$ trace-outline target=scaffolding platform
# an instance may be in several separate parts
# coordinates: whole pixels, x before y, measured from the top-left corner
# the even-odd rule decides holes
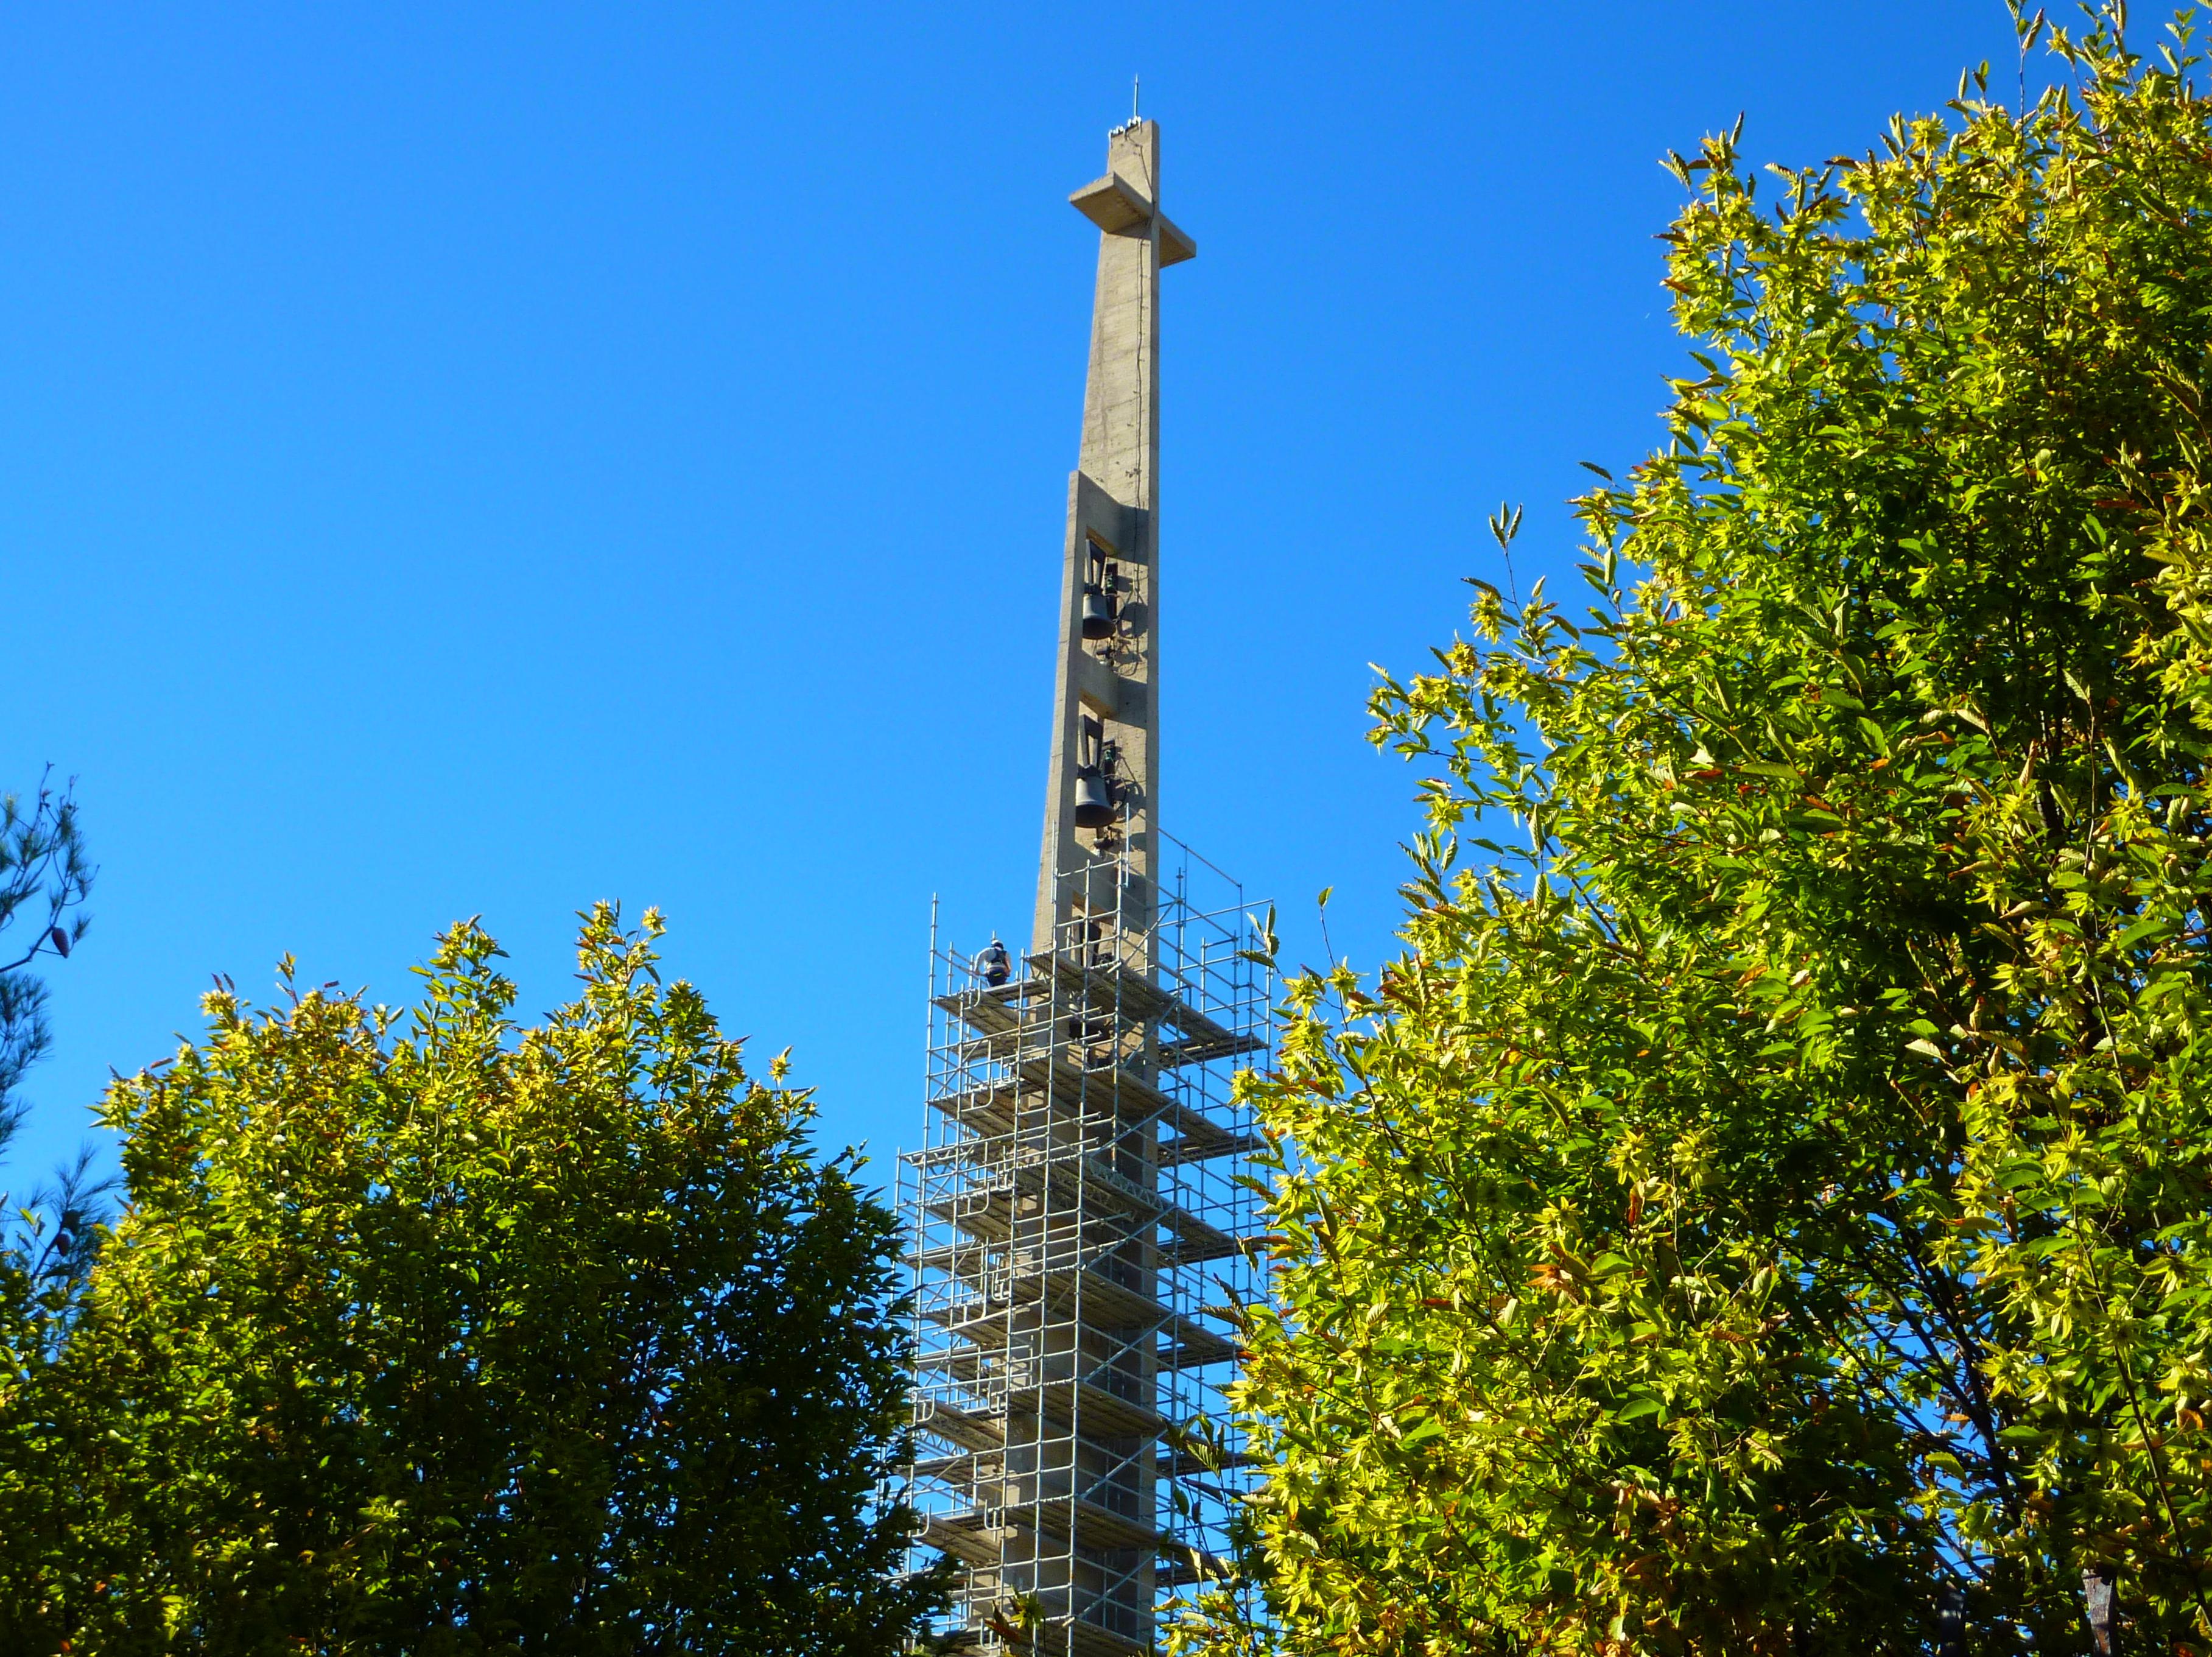
[[[1236,1070],[1265,1061],[1273,985],[1240,890],[1188,853],[1156,890],[1124,861],[1096,859],[1061,877],[1084,892],[1125,894],[1115,910],[1092,904],[1000,985],[981,982],[969,954],[933,936],[927,1143],[901,1159],[901,1201],[912,1228],[916,1386],[909,1496],[924,1518],[916,1568],[941,1553],[956,1562],[955,1601],[933,1636],[982,1657],[1134,1657],[1151,1652],[1160,1609],[1200,1582],[1225,1581],[1229,1520],[1257,1472],[1231,1428],[1225,1395],[1239,1353],[1235,1311],[1267,1291],[1249,1157],[1262,1142],[1231,1081]]]

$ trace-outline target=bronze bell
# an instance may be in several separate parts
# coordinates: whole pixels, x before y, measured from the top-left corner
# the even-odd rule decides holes
[[[1075,781],[1074,822],[1078,828],[1094,830],[1106,827],[1115,820],[1116,814],[1105,779],[1098,767],[1092,765],[1079,769]]]
[[[1098,641],[1111,637],[1115,629],[1115,608],[1114,601],[1097,582],[1091,582],[1083,587],[1079,606],[1080,634],[1085,641]]]

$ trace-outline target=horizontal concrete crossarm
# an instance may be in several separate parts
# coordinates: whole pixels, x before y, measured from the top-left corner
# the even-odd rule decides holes
[[[1156,210],[1142,193],[1120,175],[1110,173],[1072,193],[1069,203],[1109,235],[1139,229],[1158,218],[1160,237],[1159,265],[1163,268],[1194,258],[1197,251],[1194,240]]]

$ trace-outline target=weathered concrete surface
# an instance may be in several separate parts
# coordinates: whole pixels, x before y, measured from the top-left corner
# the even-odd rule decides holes
[[[1195,244],[1160,212],[1159,131],[1155,122],[1142,120],[1109,136],[1107,174],[1072,194],[1071,203],[1101,228],[1079,466],[1069,482],[1059,663],[1033,948],[1050,949],[1058,927],[1082,908],[1103,907],[1062,875],[1125,836],[1140,911],[1149,910],[1157,867],[1158,577],[1158,505],[1159,271],[1195,254]],[[1073,817],[1078,775],[1101,743],[1111,755],[1111,778],[1121,821],[1104,832],[1078,828]],[[1112,565],[1117,617],[1114,637],[1094,643],[1081,637],[1080,607],[1085,588],[1102,562]],[[1093,722],[1097,740],[1086,740],[1085,718]],[[1121,910],[1128,916],[1131,894],[1124,892]]]

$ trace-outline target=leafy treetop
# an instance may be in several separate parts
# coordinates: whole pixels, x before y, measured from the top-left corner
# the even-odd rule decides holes
[[[1896,120],[1869,154],[1759,180],[1729,134],[1674,164],[1696,196],[1669,232],[1669,285],[1698,371],[1675,382],[1665,448],[1579,502],[1596,606],[1580,621],[1540,588],[1520,606],[1480,582],[1471,630],[1427,674],[1378,691],[1376,740],[1432,764],[1399,957],[1370,982],[1340,966],[1297,982],[1278,1075],[1254,1088],[1275,1144],[1279,1302],[1251,1309],[1242,1402],[1268,1462],[1254,1547],[1273,1620],[1241,1624],[1224,1597],[1180,1634],[1188,1646],[1340,1652],[1841,1653],[1925,1650],[1943,1589],[1964,1589],[1974,1651],[2085,1651],[2082,1571],[2111,1575],[2141,1649],[2212,1650],[2212,121],[2185,18],[2154,58],[2130,50],[2116,9],[2051,38],[2063,82],[2028,107],[2008,108],[1974,73],[1942,116]]]

